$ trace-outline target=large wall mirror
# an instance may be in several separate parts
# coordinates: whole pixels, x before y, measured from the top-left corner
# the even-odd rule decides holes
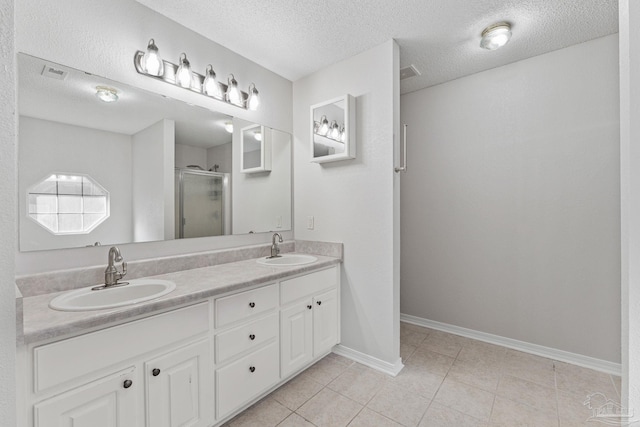
[[[19,238],[21,251],[43,250],[237,234],[291,230],[291,173],[292,139],[290,133],[264,128],[271,135],[272,173],[246,175],[240,172],[241,130],[251,123],[25,54],[18,54],[19,80]]]

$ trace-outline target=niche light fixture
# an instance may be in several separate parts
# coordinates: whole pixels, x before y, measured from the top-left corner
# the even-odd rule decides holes
[[[262,133],[259,131],[255,131],[254,134],[254,138],[258,141],[262,141]]]
[[[96,86],[96,96],[102,101],[108,103],[114,102],[118,100],[117,90],[113,88],[105,86]]]
[[[258,109],[260,102],[259,93],[254,83],[249,86],[248,93],[241,90],[234,76],[230,74],[226,85],[218,80],[211,64],[207,65],[204,76],[192,69],[185,53],[180,54],[178,65],[162,59],[155,41],[151,39],[148,44],[146,52],[138,50],[134,56],[134,65],[138,73],[161,80],[168,83],[241,108],[254,111]]]
[[[511,25],[506,22],[500,22],[495,24],[491,25],[484,29],[481,35],[481,41],[480,46],[485,49],[490,50],[495,50],[505,45],[509,40],[512,34],[511,31]]]
[[[231,122],[225,122],[224,126],[226,131],[229,133],[233,133],[233,123]]]

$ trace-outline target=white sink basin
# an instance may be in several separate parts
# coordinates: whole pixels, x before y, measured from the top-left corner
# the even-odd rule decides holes
[[[310,255],[298,254],[284,254],[279,257],[275,258],[263,258],[257,259],[257,263],[270,266],[294,266],[308,264],[317,261],[316,257]]]
[[[56,297],[49,303],[49,307],[56,310],[65,311],[84,311],[106,309],[114,308],[138,303],[151,300],[166,295],[174,290],[176,286],[174,282],[162,280],[148,279],[138,279],[134,280],[130,280],[128,285],[121,286],[97,290],[93,290],[89,287],[67,292]]]

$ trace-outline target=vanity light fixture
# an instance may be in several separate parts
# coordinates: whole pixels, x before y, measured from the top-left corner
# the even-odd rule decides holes
[[[339,140],[340,136],[339,126],[338,125],[336,121],[334,120],[331,125],[330,128],[329,137],[335,140]]]
[[[157,47],[155,44],[154,39],[150,39],[149,44],[148,42],[147,52],[144,56],[144,63],[143,67],[147,74],[154,76],[162,76],[164,72],[163,62],[158,52],[159,52]]]
[[[117,90],[113,88],[105,86],[96,86],[96,95],[101,101],[109,103],[114,102],[118,100]]]
[[[176,81],[181,87],[185,88],[189,88],[191,85],[191,72],[190,63],[187,58],[185,53],[181,53],[179,61],[179,66],[176,75]]]
[[[484,29],[481,35],[482,37],[480,45],[483,48],[489,50],[495,50],[505,45],[509,40],[512,34],[511,31],[511,25],[506,22],[499,22]]]
[[[319,128],[317,133],[322,136],[326,136],[329,130],[329,123],[325,115],[324,117],[324,114],[321,118]]]
[[[146,52],[138,50],[134,56],[134,65],[138,73],[161,80],[165,82],[233,105],[244,109],[255,110],[259,107],[260,102],[259,93],[254,83],[249,86],[249,93],[240,90],[233,74],[229,74],[228,85],[218,81],[211,65],[207,66],[204,76],[192,70],[185,53],[181,53],[178,65],[161,59],[158,53],[158,48],[153,39],[150,39]]]
[[[229,133],[233,133],[233,123],[231,122],[225,122],[225,126],[224,124],[225,130]]]
[[[255,111],[258,107],[260,102],[258,90],[256,88],[254,83],[251,83],[249,87],[249,94],[247,102],[247,106],[249,110]]]
[[[242,96],[238,88],[238,84],[233,75],[234,74],[230,74],[228,78],[228,85],[227,90],[225,95],[227,101],[233,104],[238,106],[242,106],[243,104]]]
[[[346,136],[345,125],[343,125],[340,130],[340,141],[344,143],[346,140]]]
[[[222,94],[214,71],[211,64],[209,64],[206,69],[204,82],[203,85],[203,90],[206,95],[214,97],[218,99],[222,99]]]

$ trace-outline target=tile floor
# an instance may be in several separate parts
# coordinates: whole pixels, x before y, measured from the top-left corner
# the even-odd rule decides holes
[[[582,404],[591,393],[599,392],[614,401],[619,402],[620,378],[595,371],[458,336],[401,322],[401,356],[406,367],[394,378],[337,355],[330,354],[290,381],[227,423],[224,427],[310,427],[341,426],[358,427],[419,427],[514,426],[557,427],[606,425],[599,422],[586,422],[593,412]]]

